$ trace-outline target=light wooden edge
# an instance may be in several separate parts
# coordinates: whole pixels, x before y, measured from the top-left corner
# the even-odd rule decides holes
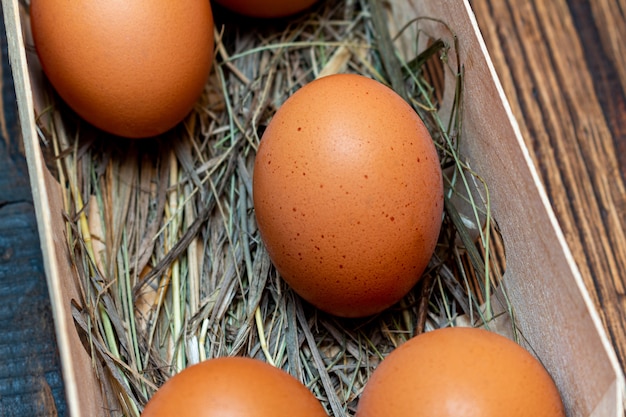
[[[59,286],[60,279],[58,261],[54,253],[49,249],[55,247],[52,229],[44,226],[52,223],[48,191],[45,180],[45,172],[46,168],[43,163],[43,158],[38,140],[31,83],[29,77],[20,14],[20,8],[18,0],[2,0],[6,34],[9,52],[9,56],[17,98],[18,109],[30,180],[44,266],[52,308],[58,347],[60,356],[65,391],[69,415],[80,416],[79,392],[73,360],[69,346],[69,332],[75,332],[75,328],[68,328],[67,323],[71,323],[71,318],[66,317],[66,311],[61,307],[68,301],[63,299],[62,292]]]
[[[499,96],[515,135],[516,140],[521,149],[535,185],[541,198],[541,202],[545,209],[567,262],[568,266],[585,303],[585,306],[598,334],[607,356],[615,373],[616,379],[614,386],[616,403],[614,408],[617,412],[616,417],[623,417],[625,412],[626,398],[626,381],[616,353],[605,330],[600,317],[584,283],[583,279],[560,226],[540,177],[525,142],[518,123],[501,83],[481,32],[475,15],[468,0],[462,0],[477,36],[481,51],[485,55],[488,69],[492,77]],[[606,416],[606,414],[597,414],[603,410],[597,409],[590,417]],[[606,393],[607,397],[612,393]]]

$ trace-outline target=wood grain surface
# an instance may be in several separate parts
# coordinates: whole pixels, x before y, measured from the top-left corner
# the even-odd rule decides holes
[[[626,363],[626,82],[626,0],[470,0],[492,59],[548,193],[565,236],[623,367]],[[19,151],[20,138],[4,36],[2,42],[2,98],[0,102],[0,251],[0,416],[48,416],[65,414],[62,385],[60,380],[49,307],[46,303],[45,282],[35,231],[36,227],[23,157]],[[12,336],[16,342],[10,349],[6,343]]]
[[[493,61],[565,235],[587,287],[597,307],[623,368],[626,361],[626,299],[624,295],[626,277],[626,107],[626,0],[567,1],[563,0],[473,0],[472,5]]]
[[[3,35],[0,44],[1,57],[0,134],[0,417],[18,416],[51,417],[65,414],[64,391],[60,368],[60,363],[52,321],[52,314],[46,282],[33,203],[26,164],[20,145],[21,138],[14,91],[8,62],[6,39]],[[4,35],[4,25],[1,29]]]

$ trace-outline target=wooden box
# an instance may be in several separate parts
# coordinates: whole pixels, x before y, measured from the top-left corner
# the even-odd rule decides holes
[[[529,344],[554,378],[562,394],[569,416],[594,417],[622,417],[624,410],[624,383],[622,372],[561,232],[497,77],[468,2],[463,0],[445,0],[434,2],[423,0],[399,0],[390,2],[398,7],[397,14],[407,20],[413,16],[424,15],[443,20],[457,33],[461,58],[465,64],[465,94],[464,135],[469,138],[464,151],[473,168],[481,174],[490,186],[492,210],[501,230],[506,249],[507,263],[505,278],[519,324]],[[74,416],[102,416],[103,400],[91,360],[79,339],[70,308],[70,300],[77,298],[76,275],[68,261],[59,185],[46,168],[40,147],[35,110],[42,99],[39,91],[42,75],[30,43],[29,27],[25,6],[16,0],[2,0],[24,144],[31,180],[46,272],[52,304],[70,414]]]

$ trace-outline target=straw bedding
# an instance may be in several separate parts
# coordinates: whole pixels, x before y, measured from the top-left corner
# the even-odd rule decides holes
[[[230,355],[255,357],[287,370],[310,389],[332,416],[353,415],[359,395],[372,370],[393,349],[423,330],[452,325],[491,325],[499,315],[512,316],[502,287],[493,292],[505,267],[504,252],[494,220],[489,215],[488,188],[458,154],[461,130],[463,65],[456,56],[454,35],[438,40],[419,30],[422,19],[409,24],[420,39],[410,39],[408,53],[401,54],[386,27],[400,31],[381,2],[329,0],[294,18],[283,21],[252,21],[216,9],[217,45],[213,73],[193,113],[176,130],[150,141],[129,141],[110,137],[81,122],[50,90],[50,105],[39,116],[42,144],[48,155],[48,165],[63,186],[68,243],[83,295],[73,307],[75,320],[110,403],[110,415],[137,416],[154,391],[176,371],[207,358]],[[434,137],[446,177],[446,207],[439,246],[421,282],[398,304],[378,316],[355,320],[334,318],[309,306],[287,287],[274,269],[256,230],[251,195],[252,164],[263,130],[280,104],[292,93],[314,78],[338,72],[353,72],[367,75],[393,87],[420,113]],[[445,117],[440,114],[444,74],[456,78],[457,91]],[[427,46],[419,54],[410,50],[418,44]]]

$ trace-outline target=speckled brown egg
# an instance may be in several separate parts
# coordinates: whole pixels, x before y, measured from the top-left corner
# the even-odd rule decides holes
[[[252,17],[261,18],[277,18],[292,15],[304,11],[319,0],[214,0],[219,4],[235,12]]]
[[[328,417],[322,405],[308,389],[295,378],[286,372],[259,360],[243,357],[225,357],[209,360],[190,366],[168,380],[152,397],[141,414],[142,417],[298,417]]]
[[[425,333],[414,338],[399,347],[383,360],[370,377],[359,401],[356,417],[539,417],[565,417],[564,405],[554,381],[539,361],[519,345],[503,336],[486,330],[473,328],[446,328]]]
[[[342,74],[318,79],[298,90],[277,111],[263,135],[256,157],[253,180],[254,204],[260,235],[276,268],[289,285],[302,297],[320,309],[339,316],[356,317],[378,313],[399,301],[418,281],[432,256],[440,230],[443,206],[442,174],[437,153],[430,134],[417,114],[399,95],[381,83],[360,75]]]
[[[169,0],[108,0],[104,1],[82,0],[31,0],[30,5],[31,26],[36,50],[45,73],[52,85],[67,104],[86,121],[105,131],[121,136],[136,138],[156,136],[172,128],[187,116],[200,96],[207,81],[212,63],[214,42],[212,9],[208,0],[173,1]]]

